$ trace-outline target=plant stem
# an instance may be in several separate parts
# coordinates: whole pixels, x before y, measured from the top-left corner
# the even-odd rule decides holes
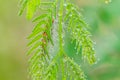
[[[65,0],[61,0],[60,3],[60,9],[58,15],[59,21],[58,25],[59,29],[58,33],[59,35],[59,47],[61,52],[63,49],[63,37],[62,36],[63,32],[62,34],[63,29],[62,31],[63,27],[63,11],[64,5],[63,7],[64,1]]]

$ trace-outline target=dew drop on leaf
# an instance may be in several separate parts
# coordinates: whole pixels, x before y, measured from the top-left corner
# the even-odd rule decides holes
[[[62,45],[63,46],[66,44],[63,42]]]
[[[72,17],[71,13],[69,16]]]
[[[74,47],[74,49],[77,49],[77,47]]]
[[[58,16],[62,16],[62,14],[60,13],[58,13]]]
[[[78,55],[79,53],[77,50],[76,54]]]
[[[64,4],[65,8],[67,5],[68,4]]]

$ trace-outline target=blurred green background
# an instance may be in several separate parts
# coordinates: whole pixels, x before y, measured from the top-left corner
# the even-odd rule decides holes
[[[96,64],[94,65],[89,65],[84,62],[80,63],[80,60],[78,56],[75,61],[82,65],[82,69],[84,70],[88,80],[120,80],[120,0],[75,0],[75,3],[79,6],[81,13],[84,17],[84,20],[89,24],[91,33],[93,34],[92,39],[96,42],[95,46],[96,54],[98,60]],[[26,20],[24,15],[20,17],[18,15],[19,7],[18,2],[19,4],[19,0],[9,0],[11,1],[5,0],[0,0],[0,80],[29,80],[27,70],[28,64],[27,62],[28,58],[25,54],[27,50],[26,43],[27,45],[27,38],[26,40],[27,35],[31,32],[33,25],[31,22]],[[71,50],[71,46],[75,46],[73,44],[69,44],[69,53],[71,53],[70,50]],[[70,54],[72,56],[76,57],[76,55]]]

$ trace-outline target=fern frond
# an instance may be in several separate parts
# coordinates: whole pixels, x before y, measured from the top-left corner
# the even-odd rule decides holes
[[[47,69],[46,73],[44,74],[46,75],[45,80],[57,80],[57,76],[58,68],[58,64],[54,63],[56,62],[51,62]]]
[[[36,54],[35,52],[29,62],[30,64],[29,63],[30,67],[29,68],[30,74],[33,80],[37,80],[42,79],[43,80],[45,76],[44,73],[45,68],[47,68],[48,64],[48,60],[47,62],[48,56],[45,55],[42,51],[43,50],[38,50],[37,52],[36,50]],[[34,73],[34,74],[33,75],[33,73]]]
[[[26,14],[28,19],[31,19],[36,11],[37,9],[40,5],[41,0],[21,0],[20,2],[21,8],[19,12],[19,15],[23,15],[22,14],[25,8],[27,8],[27,14]]]
[[[21,6],[20,10],[18,14],[21,15],[22,15],[23,12],[26,7],[29,0],[20,0],[20,6]]]
[[[30,19],[31,19],[36,11],[40,4],[40,1],[42,0],[31,0],[28,2],[27,9],[27,18]]]
[[[86,58],[87,60],[90,64],[91,64],[95,63],[96,59],[95,61],[95,53],[93,49],[93,43],[89,36],[91,35],[89,31],[87,29],[87,25],[84,21],[83,19],[82,21],[82,17],[75,6],[73,4],[69,3],[66,5],[66,10],[67,12],[65,18],[64,18],[66,22],[68,27],[68,30],[71,34],[73,42],[74,40],[76,41],[77,55],[80,51],[80,47],[82,46],[82,53],[84,61]]]
[[[86,80],[85,77],[85,75],[78,64],[76,64],[73,60],[68,57],[66,57],[66,59],[65,63],[69,64],[67,65],[68,67],[68,73],[70,74],[71,78],[73,78],[75,80]]]
[[[76,46],[77,52],[79,52],[81,47],[82,47],[82,55],[85,61],[87,58],[87,61],[91,64],[93,64],[95,61],[95,53],[93,47],[93,43],[89,36],[91,35],[87,29],[88,26],[87,25],[82,18],[79,12],[79,11],[75,5],[71,3],[67,0],[50,0],[49,2],[40,0],[22,0],[21,2],[20,0],[21,8],[19,14],[20,15],[22,14],[25,8],[27,8],[27,13],[26,15],[28,19],[32,19],[37,9],[38,11],[38,9],[43,12],[34,19],[33,18],[33,22],[36,22],[36,26],[33,28],[32,32],[28,37],[29,40],[28,47],[31,47],[30,48],[27,53],[29,55],[31,55],[29,62],[29,72],[33,80],[87,80],[84,78],[86,78],[83,71],[82,71],[80,66],[76,63],[75,63],[73,59],[68,56],[64,50],[64,37],[63,39],[64,32],[63,28],[67,28],[67,30],[71,35],[73,41],[76,41]],[[58,48],[55,53],[50,53],[51,47],[49,47],[49,45],[57,48],[53,48],[56,49]],[[56,38],[58,38],[57,44],[55,40],[52,40]],[[57,37],[52,37],[55,35],[57,35]],[[57,45],[59,46],[56,47],[56,45]]]
[[[44,80],[46,72],[45,74],[45,71],[49,64],[50,60],[50,55],[48,54],[47,45],[50,40],[51,44],[53,44],[51,36],[52,21],[52,17],[54,13],[53,14],[51,7],[48,11],[50,12],[47,12],[43,14],[42,14],[34,19],[33,22],[38,22],[34,28],[32,32],[28,37],[28,38],[30,41],[28,44],[28,45],[30,48],[27,53],[28,55],[32,54],[32,56],[29,61],[30,65],[29,63],[30,67],[29,68],[30,74],[33,80],[40,80],[38,79]],[[27,3],[27,16],[30,20],[31,19],[33,15],[36,10],[38,5],[40,6],[41,5],[37,3],[40,3],[35,1],[37,0],[31,0],[31,1]],[[43,7],[43,3],[41,3],[42,5]]]
[[[47,17],[47,14],[41,14],[41,15],[34,19],[33,22],[35,22],[39,20],[43,19]]]

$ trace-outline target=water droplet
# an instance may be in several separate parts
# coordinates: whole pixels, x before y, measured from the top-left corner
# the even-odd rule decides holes
[[[68,73],[68,76],[70,76],[70,73]]]
[[[62,16],[62,14],[60,13],[58,13],[58,16]]]
[[[71,17],[72,17],[72,14],[68,15]]]
[[[67,60],[65,59],[62,60],[65,62],[67,62]]]
[[[44,65],[43,61],[42,63],[41,61],[41,65]]]
[[[72,10],[75,10],[74,6],[73,8],[72,6]]]
[[[68,4],[64,4],[65,8],[67,5]]]
[[[105,3],[108,4],[112,2],[112,0],[105,0]]]
[[[73,73],[76,73],[76,71],[73,71]]]
[[[66,44],[63,42],[62,45],[63,46]]]
[[[74,48],[75,49],[77,49],[76,45]]]
[[[92,50],[96,50],[93,48],[92,46]]]
[[[100,58],[98,58],[97,61],[98,63],[100,60]]]
[[[77,50],[76,54],[78,55],[79,53]]]
[[[93,64],[97,64],[99,62],[97,61]]]

